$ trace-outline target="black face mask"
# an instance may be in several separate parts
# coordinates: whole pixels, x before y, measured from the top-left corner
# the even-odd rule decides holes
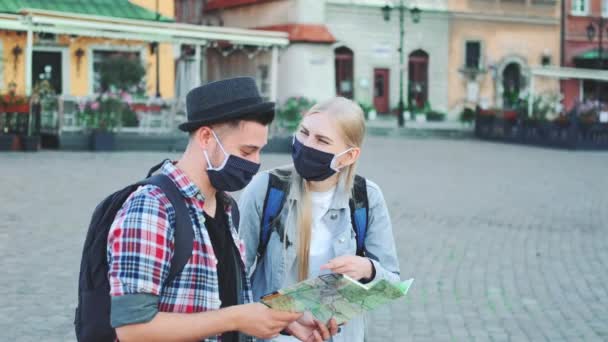
[[[225,156],[224,162],[217,168],[213,167],[208,156],[207,151],[203,151],[208,164],[207,171],[208,176],[212,185],[216,190],[232,192],[243,189],[251,180],[258,171],[261,165],[247,160],[227,153],[224,149],[221,143],[213,131],[212,132],[220,148]]]
[[[349,151],[350,149],[336,155],[318,150],[304,145],[294,137],[292,151],[292,157],[294,164],[296,170],[300,176],[309,181],[323,181],[330,177],[340,170],[333,168],[333,163],[335,158]]]

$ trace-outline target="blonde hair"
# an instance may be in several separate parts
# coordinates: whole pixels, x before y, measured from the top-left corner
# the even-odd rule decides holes
[[[355,147],[359,148],[362,146],[365,134],[365,121],[363,111],[359,105],[353,101],[342,97],[336,97],[313,106],[303,117],[314,114],[328,115],[336,125],[343,140],[349,148]],[[312,206],[309,186],[309,182],[302,178],[302,197],[298,203],[298,215],[297,219],[298,235],[298,249],[297,253],[298,263],[298,277],[300,281],[308,278],[309,268],[309,260],[312,229]],[[352,192],[356,166],[356,162],[342,170],[339,175],[338,185],[342,181],[344,191]]]

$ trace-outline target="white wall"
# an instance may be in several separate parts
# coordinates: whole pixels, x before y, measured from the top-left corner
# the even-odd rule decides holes
[[[379,7],[328,4],[326,10],[326,25],[339,42],[334,47],[345,45],[354,51],[355,94],[356,100],[373,103],[373,68],[390,68],[390,99],[391,107],[397,106],[399,96],[399,28],[398,13],[394,11],[389,22],[384,21]],[[448,63],[449,41],[449,25],[447,13],[443,11],[423,11],[421,21],[416,25],[406,15],[404,43],[405,58],[404,83],[404,99],[407,99],[408,80],[407,67],[408,54],[418,49],[426,51],[429,55],[429,100],[433,108],[442,111],[448,111]]]
[[[279,69],[278,102],[282,104],[286,99],[292,96],[304,96],[319,101],[335,96],[335,79],[333,51],[330,45],[324,44],[315,44],[293,43],[285,50],[280,54]]]

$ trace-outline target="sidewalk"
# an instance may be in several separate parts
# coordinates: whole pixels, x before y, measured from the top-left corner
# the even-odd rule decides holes
[[[398,136],[424,138],[443,138],[464,139],[473,138],[473,125],[464,125],[457,121],[429,122],[405,121],[405,127],[398,127],[397,118],[393,117],[388,118],[382,117],[375,120],[370,120],[366,121],[366,126],[368,134],[375,136]]]

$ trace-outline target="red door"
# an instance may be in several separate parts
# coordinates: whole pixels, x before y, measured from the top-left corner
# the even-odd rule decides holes
[[[374,107],[378,113],[389,113],[389,69],[383,68],[374,69]]]
[[[409,103],[419,108],[423,108],[428,99],[428,71],[429,57],[427,53],[421,50],[418,50],[409,55]]]

